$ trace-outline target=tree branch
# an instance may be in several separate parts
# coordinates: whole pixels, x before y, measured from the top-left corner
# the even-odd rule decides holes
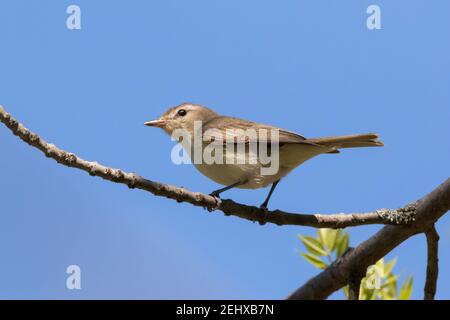
[[[428,255],[427,262],[426,281],[424,291],[424,300],[434,300],[437,285],[438,273],[438,246],[439,236],[433,224],[433,227],[428,230],[425,233],[427,241],[427,247]]]
[[[419,200],[415,203],[410,205],[415,207],[416,219],[413,223],[408,226],[386,226],[369,239],[363,242],[353,250],[336,261],[326,269],[310,280],[290,295],[288,299],[326,299],[330,294],[344,286],[350,281],[352,274],[359,272],[366,272],[367,268],[383,257],[404,241],[414,235],[428,231],[440,217],[444,215],[450,208],[450,177],[430,193]]]
[[[348,300],[359,300],[360,290],[361,283],[362,277],[355,277],[355,278],[349,281],[349,295]]]
[[[349,293],[348,300],[359,300],[361,283],[362,279],[365,275],[365,272],[362,272],[362,270],[356,270],[358,271],[351,275],[348,283],[349,287]],[[352,248],[351,250],[346,253],[348,253],[352,250],[354,249]]]
[[[68,167],[76,168],[87,172],[93,176],[98,176],[112,182],[124,184],[131,188],[137,188],[151,193],[155,195],[173,199],[179,202],[187,202],[193,205],[206,208],[210,211],[219,210],[226,214],[252,221],[258,221],[263,224],[267,222],[278,225],[289,225],[306,226],[318,228],[340,228],[372,224],[408,224],[414,221],[414,208],[407,207],[394,210],[382,209],[367,213],[331,214],[311,214],[291,213],[279,210],[266,211],[254,206],[241,204],[229,199],[222,200],[202,193],[190,191],[186,189],[146,179],[134,173],[128,173],[118,169],[107,167],[96,162],[87,161],[52,144],[48,143],[36,134],[26,128],[9,114],[0,105],[0,121],[16,135],[25,142],[43,152],[46,156],[55,160],[59,163]]]

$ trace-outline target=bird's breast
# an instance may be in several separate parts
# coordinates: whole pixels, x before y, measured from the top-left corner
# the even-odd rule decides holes
[[[298,144],[287,144],[280,147],[277,159],[271,159],[269,166],[276,166],[275,170],[270,174],[264,174],[263,167],[267,168],[268,165],[262,165],[261,160],[258,153],[247,150],[240,150],[237,147],[233,152],[229,152],[224,149],[218,154],[207,149],[208,147],[202,149],[202,161],[198,162],[192,161],[197,169],[203,174],[212,180],[218,183],[226,186],[234,184],[239,181],[244,183],[236,188],[251,189],[263,188],[267,186],[287,175],[288,173],[307,160],[323,152],[321,148]],[[193,159],[193,153],[191,152],[191,159]]]

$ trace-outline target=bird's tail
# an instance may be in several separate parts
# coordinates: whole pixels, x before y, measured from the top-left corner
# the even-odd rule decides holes
[[[378,140],[378,135],[374,133],[369,133],[367,134],[359,134],[346,136],[324,137],[319,138],[307,139],[307,141],[324,146],[330,147],[335,149],[335,153],[339,148],[347,148],[368,147],[385,146],[382,142]],[[330,152],[333,153],[333,151]]]

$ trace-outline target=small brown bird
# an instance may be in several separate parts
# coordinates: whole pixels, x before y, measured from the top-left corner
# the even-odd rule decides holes
[[[226,186],[211,193],[211,195],[218,197],[222,192],[233,188],[256,189],[272,185],[270,191],[261,207],[266,208],[273,192],[280,180],[305,161],[322,153],[339,153],[339,149],[346,148],[383,146],[382,142],[377,140],[379,135],[372,133],[342,136],[315,138],[307,138],[292,132],[267,125],[231,117],[222,116],[210,109],[199,105],[185,103],[169,109],[157,120],[145,122],[146,126],[159,127],[177,140],[181,140],[176,131],[183,130],[189,134],[188,141],[180,141],[192,159],[194,158],[195,135],[199,133],[202,152],[206,150],[209,144],[218,144],[224,149],[229,146],[231,141],[233,152],[224,151],[223,163],[212,163],[192,161],[197,169],[206,176],[216,182]],[[260,151],[249,147],[252,143],[267,145],[268,153],[273,152],[277,148],[277,156],[278,166],[273,174],[263,174],[262,169],[268,166],[262,159]],[[276,132],[276,136],[262,136],[262,132]],[[253,131],[257,133],[256,137],[245,132]],[[200,123],[200,130],[196,129],[196,123]],[[244,144],[244,149],[238,146]],[[220,136],[224,139],[216,139]]]

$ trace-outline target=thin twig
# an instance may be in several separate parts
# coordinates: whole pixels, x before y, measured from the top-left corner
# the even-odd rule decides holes
[[[438,275],[438,246],[439,236],[436,230],[434,224],[433,227],[428,230],[425,233],[427,241],[427,249],[428,253],[427,262],[426,281],[424,289],[424,300],[434,300],[436,292],[437,283]]]
[[[55,160],[62,165],[79,169],[87,172],[93,176],[98,176],[112,182],[124,184],[131,188],[135,188],[150,192],[155,195],[173,199],[179,202],[187,202],[193,205],[203,207],[209,210],[220,210],[226,214],[252,221],[258,221],[263,224],[267,222],[278,225],[289,225],[306,226],[318,228],[341,228],[372,224],[408,224],[414,220],[414,209],[407,207],[394,210],[382,209],[367,213],[329,214],[313,214],[291,213],[280,210],[266,211],[254,206],[241,204],[229,199],[221,200],[209,195],[146,179],[135,173],[129,173],[122,170],[105,166],[94,161],[87,161],[74,154],[63,150],[47,142],[39,136],[26,128],[9,114],[0,105],[0,121],[6,125],[13,133],[25,142],[43,152],[46,156]]]

